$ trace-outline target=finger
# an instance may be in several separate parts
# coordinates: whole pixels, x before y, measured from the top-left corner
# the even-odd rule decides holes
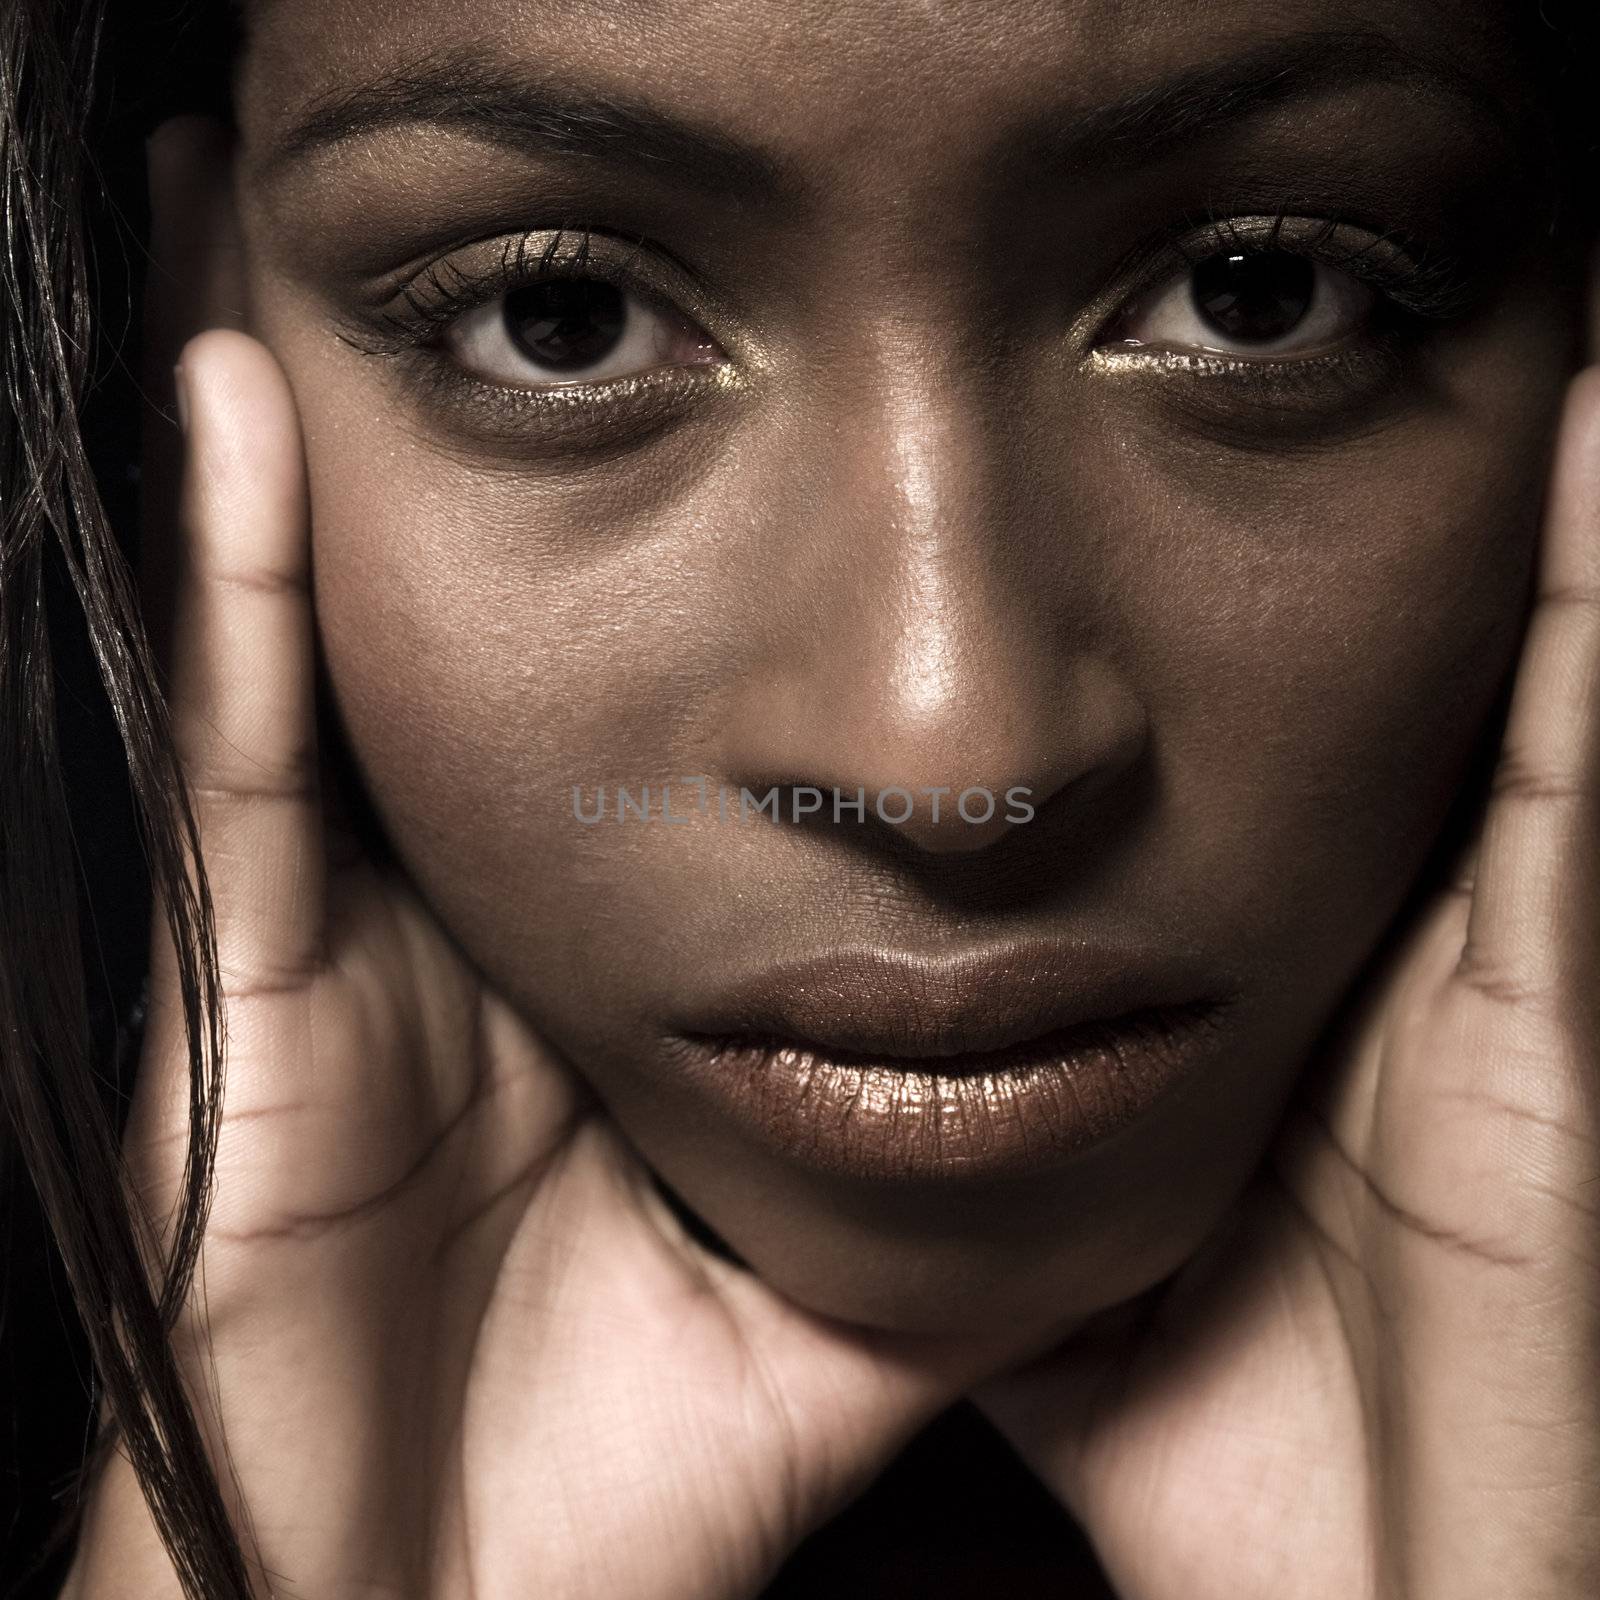
[[[1536,594],[1482,828],[1460,972],[1478,985],[1506,996],[1554,993],[1576,952],[1591,952],[1600,905],[1596,885],[1600,840],[1600,505],[1600,368],[1591,368],[1575,380],[1566,403],[1539,562]]]
[[[317,780],[313,632],[305,477],[299,428],[287,380],[267,349],[244,334],[213,330],[184,347],[180,378],[188,413],[172,664],[172,729],[196,808],[202,853],[214,902],[223,983],[230,1005],[254,993],[299,988],[318,970],[323,952],[325,869]]]
[[[211,327],[244,327],[245,278],[232,194],[233,134],[217,119],[190,115],[162,122],[147,142],[150,224],[143,317],[144,434],[141,491],[144,536],[140,553],[145,617],[160,661],[168,662],[176,559],[170,534],[174,527],[182,454],[171,375],[182,347],[195,335]]]

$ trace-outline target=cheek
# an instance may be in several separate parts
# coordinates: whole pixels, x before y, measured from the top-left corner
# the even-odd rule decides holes
[[[1507,393],[1505,414],[1417,420],[1325,452],[1273,457],[1174,446],[1171,433],[1112,432],[1065,465],[1019,464],[1038,499],[1015,524],[1040,529],[1036,564],[1074,638],[1111,659],[1146,706],[1164,776],[1164,811],[1141,841],[1146,871],[1196,898],[1232,883],[1239,929],[1254,926],[1267,946],[1289,934],[1307,893],[1346,898],[1357,922],[1394,899],[1396,873],[1415,860],[1440,819],[1513,652],[1531,563],[1551,397]],[[351,437],[350,408],[305,406],[313,482],[318,610],[333,686],[381,812],[424,885],[499,942],[508,929],[495,889],[508,881],[621,885],[612,915],[649,914],[655,872],[670,877],[676,852],[651,830],[574,827],[572,789],[644,785],[714,771],[719,698],[788,610],[771,575],[789,544],[782,467],[752,448],[665,471],[626,461],[564,478],[476,468],[414,444],[386,455]],[[825,482],[800,496],[809,519],[827,518]]]
[[[1139,543],[1124,591],[1135,599],[1118,618],[1162,743],[1170,804],[1168,839],[1183,841],[1195,890],[1230,882],[1235,927],[1262,952],[1375,936],[1436,836],[1515,657],[1534,557],[1553,388],[1506,417],[1419,419],[1322,455],[1251,460],[1165,451],[1151,502],[1163,508]]]
[[[314,399],[304,410],[311,471],[318,622],[333,695],[376,809],[403,860],[442,919],[533,1018],[554,1025],[547,1008],[605,999],[618,926],[665,926],[676,915],[686,864],[654,828],[586,827],[574,820],[574,792],[654,785],[711,769],[697,745],[719,668],[736,648],[736,626],[714,539],[699,538],[700,523],[727,492],[713,473],[688,494],[681,479],[628,466],[565,478],[478,468],[416,443],[388,458],[351,437],[350,423]]]
[[[1192,1248],[1260,1152],[1297,1060],[1398,903],[1440,824],[1516,646],[1556,394],[1508,397],[1505,415],[1419,419],[1326,452],[1251,458],[1106,426],[1093,451],[1007,463],[1035,504],[1016,507],[1046,629],[1110,660],[1146,706],[1162,781],[1152,807],[1119,815],[1120,845],[1100,882],[1106,903],[1182,930],[1253,993],[1238,1052],[1213,1098],[1059,1185],[1031,1191],[1003,1251],[956,1201],[897,1232],[877,1210],[841,1214],[833,1197],[711,1128],[697,1103],[642,1069],[663,1004],[688,964],[735,965],[755,914],[814,903],[827,878],[812,840],[734,830],[575,824],[570,790],[713,774],[722,695],[793,613],[775,578],[800,520],[810,529],[845,515],[827,451],[800,439],[750,440],[679,475],[620,460],[583,478],[484,471],[413,443],[389,456],[351,435],[350,413],[302,376],[312,477],[318,615],[335,695],[383,822],[430,904],[490,976],[596,1084],[647,1157],[746,1256],[804,1302],[858,1316],[888,1295],[887,1322],[922,1314],[940,1274],[967,1273],[975,1306],[1087,1282],[1135,1293]]]

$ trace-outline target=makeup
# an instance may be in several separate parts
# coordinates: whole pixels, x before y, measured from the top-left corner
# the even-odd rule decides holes
[[[675,7],[671,72],[597,24],[527,31],[524,7],[495,12],[334,7],[291,35],[275,19],[244,87],[238,206],[251,312],[301,403],[315,515],[316,618],[331,700],[386,840],[446,933],[606,1110],[623,1138],[756,1273],[807,1309],[901,1330],[979,1326],[1045,1304],[1072,1316],[1149,1287],[1198,1245],[1262,1159],[1297,1072],[1427,854],[1514,650],[1579,290],[1546,230],[1541,140],[1506,106],[1480,24],[1441,29],[1436,6],[1360,4],[1353,31],[1296,30],[1268,0],[1224,0],[1204,30],[1096,17],[1092,50],[1071,6],[949,7],[948,28],[909,30],[872,6],[824,75],[804,8]],[[927,831],[800,805],[900,786],[1029,790],[1025,827]],[[698,169],[647,153],[644,127],[692,134]],[[660,789],[694,772],[729,799],[721,810]],[[784,796],[784,816],[741,819],[740,791]],[[650,782],[650,820],[618,803]]]
[[[754,1137],[804,1166],[874,1182],[989,1180],[1048,1168],[1115,1136],[1182,1082],[1201,1075],[1223,1046],[1229,995],[1207,992],[1149,951],[1042,942],[934,960],[871,951],[832,953],[763,972],[729,990],[669,1050],[674,1067]]]

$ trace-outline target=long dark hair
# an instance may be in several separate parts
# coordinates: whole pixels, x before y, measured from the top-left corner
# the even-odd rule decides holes
[[[54,1537],[25,1564],[26,1520],[0,1514],[0,1556],[12,1577],[57,1573],[74,1525],[75,1484],[115,1445],[129,1454],[185,1591],[194,1600],[249,1600],[253,1585],[168,1338],[188,1294],[205,1219],[221,1101],[223,1059],[219,979],[209,896],[159,683],[115,524],[130,523],[128,485],[98,472],[85,420],[108,392],[136,415],[139,394],[126,378],[115,302],[128,299],[128,258],[94,253],[95,238],[126,239],[127,219],[112,205],[99,235],[90,221],[109,201],[95,153],[108,125],[129,132],[104,102],[103,0],[0,0],[0,179],[4,193],[0,456],[0,1198],[4,1223],[0,1323],[11,1381],[0,1417],[0,1486],[28,1499],[32,1456],[57,1413],[28,1412],[41,1350],[84,1350],[91,1370],[81,1416],[96,1427],[94,1449],[70,1462]],[[124,1000],[105,960],[106,888],[78,828],[85,784],[75,745],[92,723],[107,730],[143,866],[133,905],[157,905],[178,954],[190,1080],[188,1156],[179,1212],[161,1236],[132,1200],[118,1151],[122,1082],[115,1022]],[[1551,157],[1566,169],[1567,225],[1588,230],[1596,149],[1587,103],[1595,65],[1593,0],[1528,0],[1524,19],[1550,95]],[[212,62],[199,101],[219,97],[214,18],[230,9],[222,0],[194,0],[165,20],[171,36],[141,61]],[[155,0],[140,0],[117,25],[147,29],[162,23]],[[71,1294],[66,1316],[51,1303],[48,1287],[60,1277]],[[145,127],[164,109],[157,97],[142,108]]]
[[[101,46],[101,7],[92,0],[8,0],[0,14],[0,179],[4,185],[0,366],[5,414],[0,430],[0,1139],[8,1222],[30,1201],[42,1215],[87,1343],[101,1424],[97,1458],[115,1443],[128,1453],[188,1595],[245,1598],[251,1590],[168,1338],[187,1295],[204,1225],[220,1109],[223,1066],[218,972],[211,909],[194,826],[127,563],[111,528],[79,425],[96,339],[86,222],[92,172],[88,123]],[[56,643],[73,633],[89,656],[124,756],[127,788],[153,891],[175,949],[190,1061],[189,1143],[178,1211],[164,1234],[135,1205],[121,1165],[116,1110],[103,1091],[104,1065],[91,1016],[87,929],[93,918],[92,886],[82,883],[64,775]],[[19,1298],[7,1272],[8,1311]]]

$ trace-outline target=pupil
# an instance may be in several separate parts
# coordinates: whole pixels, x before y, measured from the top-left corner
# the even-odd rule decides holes
[[[1264,252],[1255,254],[1215,256],[1200,264],[1193,273],[1192,292],[1195,307],[1211,326],[1230,339],[1248,343],[1268,343],[1282,339],[1294,331],[1310,309],[1315,294],[1315,266],[1309,259],[1282,252]]]
[[[517,288],[506,295],[504,317],[508,334],[521,352],[539,364],[563,370],[581,369],[599,361],[617,345],[625,322],[625,299],[619,286],[594,279],[554,279]]]

